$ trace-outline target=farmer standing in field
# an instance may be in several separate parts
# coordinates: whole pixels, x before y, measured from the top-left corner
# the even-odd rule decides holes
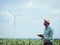
[[[44,19],[44,27],[45,25],[44,36],[43,34],[37,35],[41,37],[42,37],[43,41],[44,39],[44,44],[42,45],[53,45],[52,41],[53,37],[53,31],[51,27],[49,26],[50,24],[50,20],[48,19]]]

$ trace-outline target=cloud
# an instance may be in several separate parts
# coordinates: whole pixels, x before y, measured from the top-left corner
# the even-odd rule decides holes
[[[33,3],[32,5],[33,2],[31,1],[33,0],[29,1],[26,5],[27,8],[32,8]]]
[[[22,8],[32,8],[33,2],[34,1],[30,0],[26,2],[25,1],[22,5]]]
[[[49,11],[49,13],[56,14],[60,14],[60,10],[58,9],[53,10]]]
[[[19,4],[17,4],[13,3],[15,4],[8,3],[8,6],[7,4],[4,6],[6,10],[6,11],[3,10],[1,11],[2,15],[6,16],[4,17],[9,17],[5,19],[11,19],[11,16],[16,15],[30,15],[32,10],[35,12],[35,10],[37,14],[37,12],[40,12],[46,14],[44,15],[48,14],[46,15],[51,14],[55,14],[59,13],[59,9],[54,9],[54,7],[53,7],[56,2],[57,1],[52,0],[48,1],[40,0],[28,0],[30,1],[26,1],[22,4],[17,3]],[[31,7],[33,9],[29,10]],[[39,10],[36,11],[36,10],[37,8]],[[27,9],[25,8],[29,8]],[[32,13],[33,13],[33,12],[32,11]],[[39,14],[40,14],[41,13],[39,13]]]

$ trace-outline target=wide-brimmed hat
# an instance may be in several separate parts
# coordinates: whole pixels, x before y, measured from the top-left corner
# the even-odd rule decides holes
[[[45,19],[44,20],[44,21],[50,24],[50,20],[47,18]]]

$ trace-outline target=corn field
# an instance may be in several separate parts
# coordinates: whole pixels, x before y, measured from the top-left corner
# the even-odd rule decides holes
[[[38,40],[26,39],[22,40],[24,39],[0,39],[0,45],[43,45],[43,40]],[[53,43],[55,45],[60,45],[60,40],[54,40]]]

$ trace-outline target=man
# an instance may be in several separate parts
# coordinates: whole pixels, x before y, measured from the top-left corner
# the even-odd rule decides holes
[[[43,41],[44,39],[44,44],[42,45],[53,45],[52,41],[53,37],[53,31],[51,27],[49,26],[50,24],[50,20],[46,19],[44,21],[45,30],[44,31],[44,36],[43,34],[37,35],[41,37],[42,37]]]

